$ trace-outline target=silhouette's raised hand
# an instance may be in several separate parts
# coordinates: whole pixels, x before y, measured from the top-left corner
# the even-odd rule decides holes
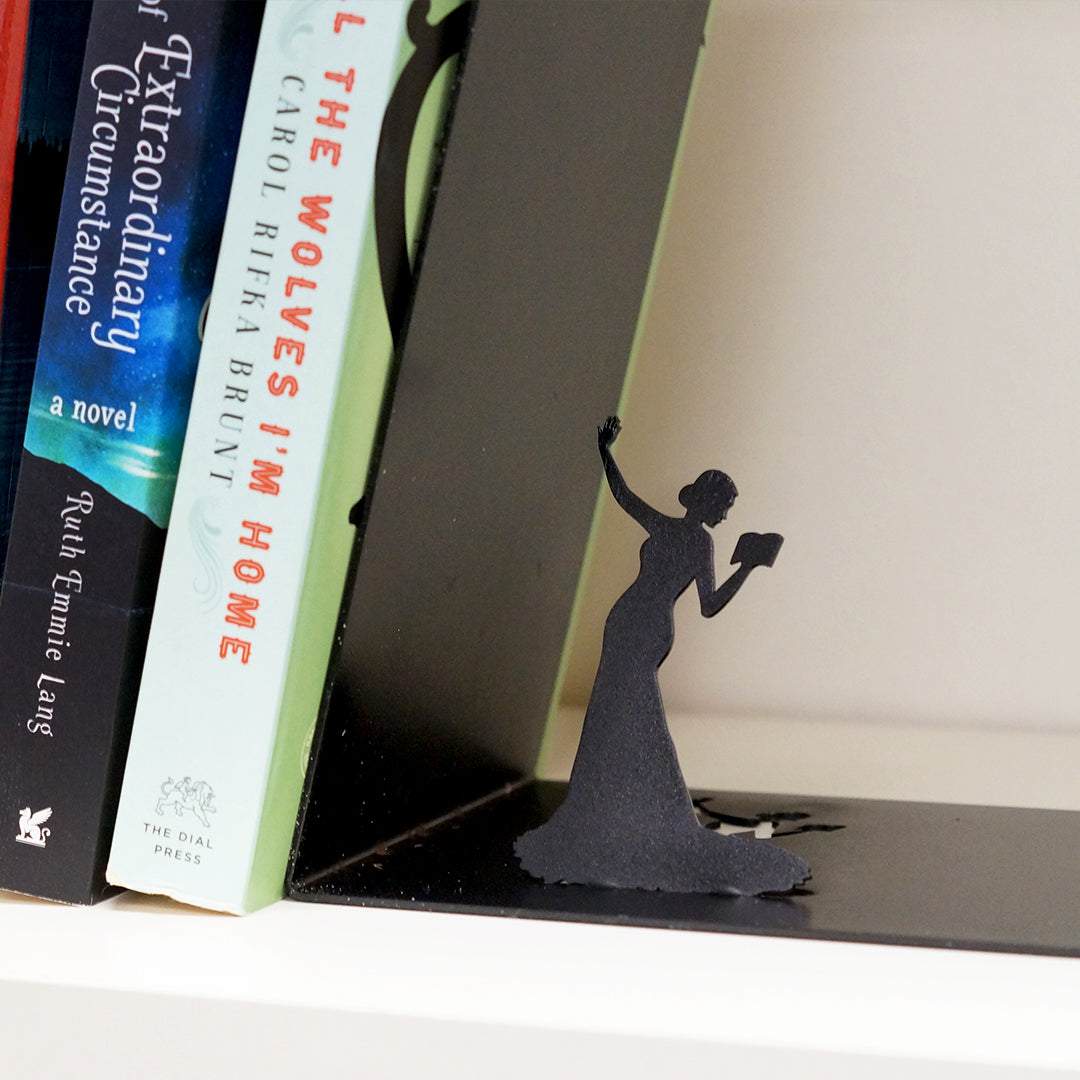
[[[617,416],[609,416],[605,421],[598,429],[598,445],[602,454],[611,447],[617,438],[621,430],[621,422]]]
[[[662,526],[665,517],[650,506],[629,488],[611,452],[611,447],[621,431],[621,422],[617,416],[610,416],[598,429],[598,446],[610,490],[621,508],[647,531],[652,533]]]

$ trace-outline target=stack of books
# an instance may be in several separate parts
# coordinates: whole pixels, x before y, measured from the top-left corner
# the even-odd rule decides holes
[[[281,897],[302,792],[356,558],[357,530],[387,424],[424,234],[475,9],[459,0],[67,0],[12,0],[0,25],[7,65],[0,80],[0,252],[4,260],[0,353],[0,558],[5,559],[0,612],[0,815],[0,888],[86,905],[125,887],[241,914]],[[649,210],[642,251],[651,253],[659,211]]]

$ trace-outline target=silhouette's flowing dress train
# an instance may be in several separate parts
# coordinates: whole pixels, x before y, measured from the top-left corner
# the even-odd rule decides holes
[[[704,616],[716,614],[735,594],[757,562],[744,563],[722,586],[714,588],[712,539],[699,517],[673,518],[654,511],[628,490],[608,449],[619,429],[611,420],[601,430],[600,445],[613,495],[650,533],[642,547],[639,576],[614,604],[606,621],[601,656],[565,801],[547,823],[519,838],[514,848],[525,870],[545,881],[604,885],[680,892],[754,894],[789,890],[809,877],[807,862],[768,841],[718,835],[698,822],[666,723],[657,670],[669,653],[674,639],[673,609],[676,599],[696,580]],[[714,517],[722,521],[735,491],[724,473],[702,475],[724,478],[732,494]]]

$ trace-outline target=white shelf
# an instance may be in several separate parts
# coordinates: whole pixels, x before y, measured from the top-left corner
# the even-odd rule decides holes
[[[1058,959],[298,904],[283,902],[243,920],[126,894],[94,909],[67,908],[0,894],[0,1075],[7,1077],[135,1077],[155,1080],[334,1075],[397,1078],[649,1077],[672,1077],[691,1067],[711,1076],[829,1078],[1031,1077],[1080,1068],[1080,961]]]

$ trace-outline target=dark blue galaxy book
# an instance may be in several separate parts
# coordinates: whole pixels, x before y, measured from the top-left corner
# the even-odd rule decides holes
[[[49,0],[33,0],[30,6],[12,186],[0,332],[0,568],[6,552],[54,242],[91,8],[90,0],[70,0],[62,5]]]
[[[209,296],[262,11],[261,4],[240,0],[96,0],[92,12],[76,107],[26,430],[0,607],[0,816],[9,834],[0,840],[0,887],[76,903],[91,903],[105,893],[104,871],[198,354],[200,320]]]

